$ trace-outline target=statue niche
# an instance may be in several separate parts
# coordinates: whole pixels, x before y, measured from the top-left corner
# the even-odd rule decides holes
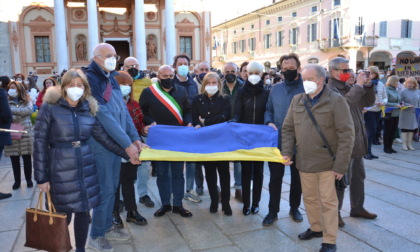
[[[149,35],[148,35],[146,43],[147,51],[147,60],[157,60],[157,39],[155,35],[151,34]]]
[[[86,61],[87,49],[86,36],[82,34],[79,34],[77,37],[77,41],[75,45],[76,59],[78,61]]]

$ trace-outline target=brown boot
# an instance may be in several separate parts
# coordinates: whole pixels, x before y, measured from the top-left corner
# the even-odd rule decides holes
[[[340,212],[338,214],[338,227],[340,227],[341,228],[345,226],[345,223],[342,218]]]
[[[242,202],[242,193],[240,189],[236,189],[235,192],[235,199],[236,199],[241,202]]]

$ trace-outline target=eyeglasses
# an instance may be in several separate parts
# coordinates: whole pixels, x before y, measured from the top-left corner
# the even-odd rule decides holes
[[[109,54],[110,55],[105,55],[104,59],[105,58],[106,59],[114,57],[116,60],[116,61],[120,60],[121,57],[119,55],[115,55]],[[98,57],[102,58],[101,57],[101,56],[98,55]]]
[[[351,69],[336,69],[334,70],[340,70],[344,72],[342,73],[350,73],[351,71]]]
[[[132,65],[128,65],[125,67],[130,68],[135,68],[139,67],[139,64],[134,64]]]

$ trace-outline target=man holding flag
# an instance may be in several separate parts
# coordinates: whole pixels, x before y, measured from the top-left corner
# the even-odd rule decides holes
[[[144,122],[149,125],[153,123],[165,125],[182,126],[192,126],[191,121],[191,107],[186,90],[182,87],[174,84],[173,80],[174,76],[174,71],[171,66],[165,65],[159,68],[158,73],[158,82],[147,88],[143,91],[140,97],[140,106],[144,115]],[[157,184],[161,200],[162,207],[153,214],[157,217],[163,216],[167,212],[171,211],[179,214],[183,217],[191,217],[192,213],[182,207],[182,201],[184,194],[184,189],[183,162],[156,161],[155,163],[157,171]],[[170,203],[171,191],[173,194],[173,208]],[[172,179],[172,191],[170,185],[170,179]],[[172,176],[169,176],[170,169]]]

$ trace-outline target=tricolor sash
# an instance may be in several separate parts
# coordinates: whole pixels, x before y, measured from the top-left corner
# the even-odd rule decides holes
[[[182,113],[182,112],[181,108],[175,99],[160,87],[160,85],[156,83],[154,83],[150,88],[150,89],[157,99],[171,112],[178,121],[182,127],[183,124]]]

